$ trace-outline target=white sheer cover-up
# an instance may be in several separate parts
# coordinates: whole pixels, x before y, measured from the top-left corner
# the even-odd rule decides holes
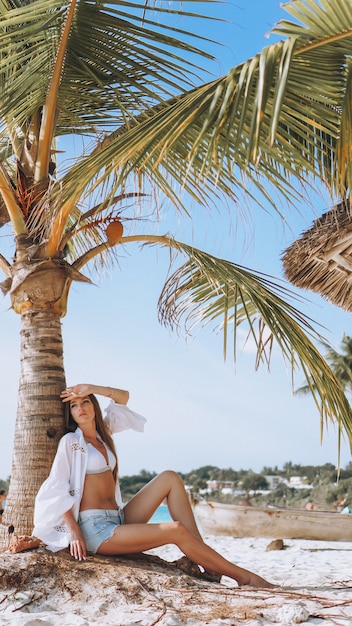
[[[32,534],[43,541],[49,550],[54,552],[66,548],[70,542],[70,534],[62,516],[66,512],[71,509],[76,520],[78,519],[87,465],[87,446],[81,429],[77,428],[75,432],[64,435],[60,440],[55,458],[49,475],[40,488],[36,497],[34,513],[34,528]],[[106,413],[104,420],[112,434],[131,429],[140,432],[144,431],[145,418],[123,405],[111,401],[105,411]],[[122,506],[120,487],[117,480],[115,497],[118,506]]]

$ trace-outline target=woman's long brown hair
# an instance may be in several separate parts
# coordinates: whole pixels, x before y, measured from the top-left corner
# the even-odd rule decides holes
[[[107,445],[114,455],[116,460],[116,464],[113,473],[114,480],[117,481],[118,469],[118,461],[114,442],[110,431],[104,422],[101,409],[98,401],[94,394],[89,394],[88,396],[93,404],[95,412],[96,428],[99,435],[105,444]],[[77,429],[78,425],[73,418],[70,409],[70,404],[68,401],[65,405],[65,424],[67,432],[73,432]]]

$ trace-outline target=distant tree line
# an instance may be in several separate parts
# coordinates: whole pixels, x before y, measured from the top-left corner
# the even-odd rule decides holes
[[[139,474],[135,475],[125,476],[119,477],[119,480],[123,501],[126,502],[145,485],[149,481],[156,476],[156,472],[149,472],[144,469],[142,469]]]
[[[315,497],[323,504],[332,505],[335,500],[346,498],[352,499],[352,461],[340,471],[339,481],[337,468],[332,463],[316,466],[295,464],[287,461],[282,468],[266,466],[259,472],[255,472],[250,469],[235,470],[231,468],[221,468],[210,465],[203,466],[186,473],[178,472],[187,486],[196,494],[206,489],[209,481],[231,481],[236,489],[245,492],[254,492],[268,489],[269,485],[266,476],[280,476],[288,482],[292,476],[306,477],[307,489],[297,490],[282,483],[270,495],[270,501],[276,504],[295,504],[304,499]],[[155,476],[156,472],[149,472],[143,469],[139,474],[120,477],[120,483],[123,499],[126,501]],[[231,496],[223,497],[219,494],[212,493],[210,497],[229,501],[235,499]],[[259,503],[266,499],[259,494],[253,499]]]

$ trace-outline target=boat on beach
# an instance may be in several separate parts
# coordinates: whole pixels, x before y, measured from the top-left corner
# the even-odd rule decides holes
[[[235,537],[266,537],[275,538],[319,540],[328,541],[352,541],[352,515],[328,511],[275,508],[263,508],[201,501],[193,504],[196,516],[203,534],[224,535]]]

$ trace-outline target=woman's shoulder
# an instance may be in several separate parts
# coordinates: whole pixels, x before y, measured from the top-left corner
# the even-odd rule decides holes
[[[61,438],[60,441],[64,441],[74,439],[78,439],[78,435],[77,431],[68,431],[70,432],[66,432]]]
[[[75,445],[79,445],[81,440],[80,433],[76,431],[67,432],[67,433],[62,436],[59,442],[59,448]]]
[[[87,450],[85,445],[84,440],[81,435],[81,431],[78,429],[80,431],[69,432],[62,436],[59,441],[57,449],[56,458],[58,462],[63,458],[71,458],[74,453],[81,453],[85,454]]]

